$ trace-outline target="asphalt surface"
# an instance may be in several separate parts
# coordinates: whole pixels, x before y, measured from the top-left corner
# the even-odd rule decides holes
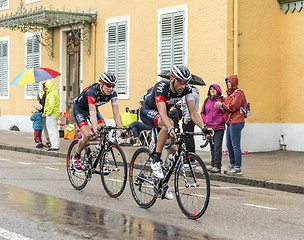
[[[295,193],[304,194],[304,152],[280,151],[271,152],[249,153],[243,156],[242,176],[229,176],[225,174],[210,174],[211,180],[221,181],[258,187]],[[33,134],[21,132],[0,130],[0,149],[14,151],[31,153],[43,155],[47,155],[55,157],[66,158],[66,154],[71,141],[69,140],[61,139],[60,147],[59,151],[46,151],[46,148],[41,149],[37,149],[33,138]],[[128,163],[138,147],[128,146],[123,146],[123,147]],[[197,154],[202,157],[206,165],[210,164],[210,152],[197,151]],[[222,172],[229,164],[229,160],[227,155],[223,155],[222,168]]]

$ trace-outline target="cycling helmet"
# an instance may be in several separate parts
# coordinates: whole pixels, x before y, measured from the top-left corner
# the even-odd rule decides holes
[[[36,109],[39,111],[41,111],[43,107],[41,104],[36,104],[35,106],[35,110]]]
[[[117,77],[115,76],[116,75],[108,72],[106,72],[101,74],[100,74],[99,78],[99,82],[103,83],[104,84],[116,84],[117,82]]]
[[[191,73],[190,69],[189,69],[185,66],[181,65],[178,65],[171,67],[170,72],[170,76],[171,76],[176,79],[184,81],[189,81],[191,78]]]

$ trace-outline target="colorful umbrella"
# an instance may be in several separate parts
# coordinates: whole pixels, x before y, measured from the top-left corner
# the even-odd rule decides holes
[[[21,73],[12,81],[11,85],[15,85],[16,86],[30,84],[37,83],[41,81],[48,80],[56,77],[62,74],[60,74],[60,73],[51,69],[47,68],[42,68],[38,67],[36,68],[32,68],[25,71]]]

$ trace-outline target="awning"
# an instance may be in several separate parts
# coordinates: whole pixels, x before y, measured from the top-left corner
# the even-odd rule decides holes
[[[47,47],[50,57],[53,57],[53,32],[56,27],[69,26],[72,30],[77,31],[81,31],[82,38],[78,40],[82,40],[86,48],[87,53],[90,54],[91,48],[91,25],[92,23],[96,24],[97,16],[97,11],[77,12],[68,11],[50,10],[46,10],[42,7],[28,10],[23,7],[23,2],[21,0],[20,4],[15,14],[11,13],[1,17],[0,20],[0,28],[8,28],[12,30],[19,30],[23,32],[32,32],[36,33],[40,35],[40,32],[45,30],[44,35],[46,36],[39,36],[38,39],[43,46]]]
[[[280,7],[285,14],[286,12],[287,14],[288,10],[292,13],[296,10],[299,12],[301,11],[304,6],[304,1],[294,0],[278,0],[278,1],[280,5]]]

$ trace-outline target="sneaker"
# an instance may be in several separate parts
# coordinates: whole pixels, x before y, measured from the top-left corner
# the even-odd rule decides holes
[[[228,166],[226,170],[224,170],[224,173],[227,174],[227,172],[235,168],[233,167],[235,166]]]
[[[212,171],[210,170],[213,169],[213,166],[209,165],[206,167],[208,171]]]
[[[241,169],[237,169],[233,168],[234,169],[227,170],[226,174],[227,174],[230,175],[228,174],[233,175],[241,175],[242,174]]]
[[[173,195],[170,190],[169,187],[166,192],[164,197],[168,200],[172,200],[173,199]]]
[[[164,177],[164,175],[162,171],[162,167],[161,162],[154,162],[156,163],[151,162],[151,168],[153,171],[154,176],[160,179],[163,179]]]
[[[140,146],[140,143],[136,143],[132,145],[135,147]]]
[[[81,172],[82,171],[82,167],[81,167],[79,158],[75,158],[75,157],[74,155],[72,159],[73,163],[72,166],[73,164],[73,169],[77,172]]]
[[[108,175],[110,172],[109,168],[107,166],[103,165],[103,173],[104,175]]]
[[[221,173],[221,169],[217,168],[218,167],[214,167],[209,171],[212,173]]]
[[[196,163],[191,161],[191,164],[192,168],[196,168]],[[189,168],[189,167],[188,163],[184,163],[184,168]]]
[[[36,146],[36,148],[43,148],[43,144],[42,143],[38,143]]]

